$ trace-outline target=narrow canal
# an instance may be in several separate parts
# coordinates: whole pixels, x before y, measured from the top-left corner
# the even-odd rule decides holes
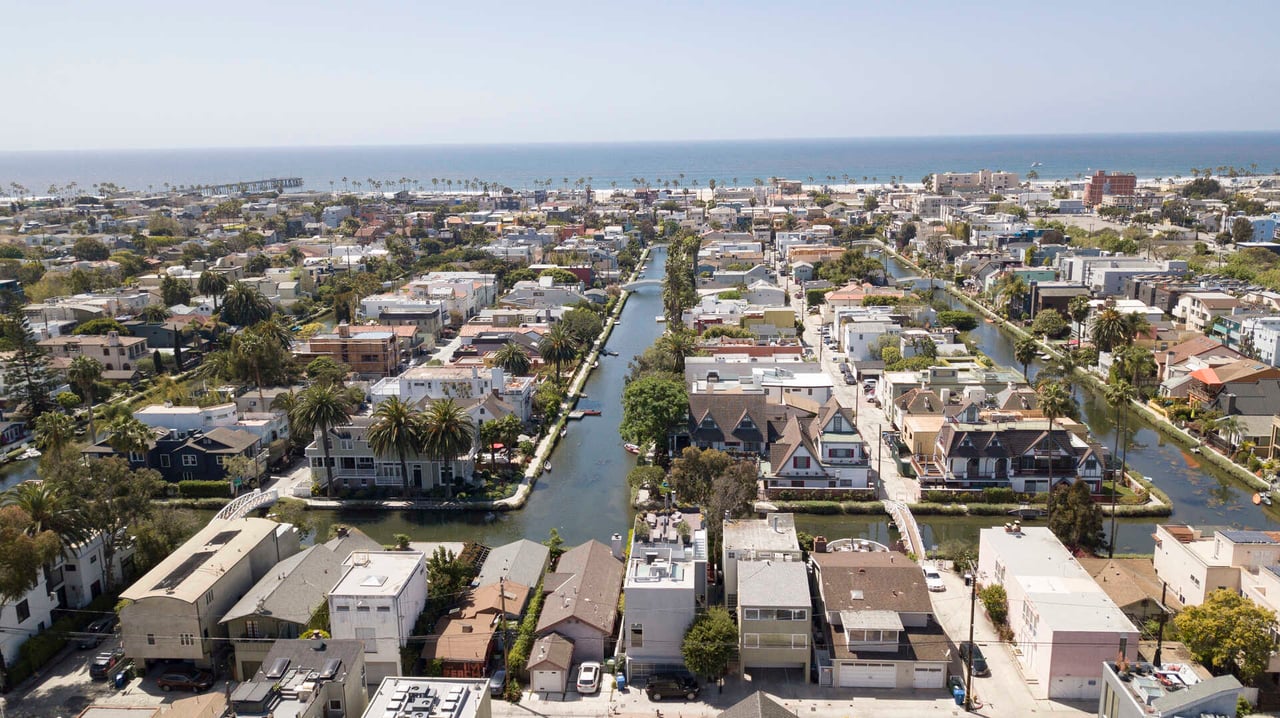
[[[381,542],[391,542],[394,535],[400,532],[423,541],[472,540],[493,546],[520,538],[543,540],[554,527],[570,545],[594,538],[605,542],[613,532],[630,528],[631,514],[625,476],[635,465],[635,457],[624,451],[618,430],[622,416],[620,398],[630,359],[644,351],[665,329],[654,319],[662,313],[661,286],[653,285],[635,288],[624,307],[621,324],[614,329],[605,348],[619,356],[602,356],[585,386],[586,400],[600,407],[601,415],[570,422],[567,433],[550,457],[552,472],[542,475],[524,509],[487,517],[482,512],[362,511],[314,512],[321,537],[333,522],[356,526]],[[662,278],[665,265],[666,247],[655,247],[643,278]]]

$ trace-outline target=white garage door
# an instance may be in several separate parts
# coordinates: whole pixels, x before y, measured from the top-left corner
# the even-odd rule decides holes
[[[919,689],[936,689],[943,688],[945,684],[944,669],[940,666],[933,667],[927,666],[916,666],[914,670],[913,683],[913,687]]]
[[[1049,694],[1050,698],[1065,700],[1084,700],[1097,699],[1101,693],[1101,685],[1098,680],[1086,677],[1060,677],[1054,678]]]
[[[839,673],[839,687],[847,687],[892,688],[896,687],[896,665],[891,663],[878,663],[861,662],[857,663],[841,663]]]
[[[566,683],[565,679],[566,675],[565,671],[551,670],[536,670],[531,673],[531,689],[537,692],[548,692],[561,693],[565,691]]]

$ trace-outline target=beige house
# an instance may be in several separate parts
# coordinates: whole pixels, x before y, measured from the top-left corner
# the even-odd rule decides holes
[[[724,519],[722,534],[722,561],[727,608],[731,611],[736,611],[739,591],[738,568],[741,561],[802,561],[793,514],[785,513],[773,513],[762,519]]]
[[[231,646],[224,639],[228,637],[226,626],[219,622],[225,613],[259,580],[285,559],[299,551],[299,536],[293,526],[265,519],[244,518],[232,520],[215,519],[120,595],[127,604],[119,611],[123,649],[130,658],[148,663],[163,660],[189,660],[202,667],[208,667]]]
[[[808,682],[810,664],[811,602],[806,566],[800,561],[740,561],[738,568],[738,616],[740,649],[740,666],[743,673],[751,672],[755,669],[795,669],[788,674],[789,679]]]
[[[566,693],[568,678],[572,671],[574,648],[574,644],[562,636],[552,633],[539,639],[533,644],[527,666],[531,690],[538,693]]]
[[[1238,592],[1242,590],[1242,573],[1257,574],[1260,569],[1280,564],[1280,542],[1274,532],[1239,530],[1217,530],[1207,536],[1203,530],[1184,525],[1166,524],[1156,526],[1153,563],[1158,577],[1168,585],[1169,592],[1185,605],[1200,605],[1215,589],[1224,588]]]

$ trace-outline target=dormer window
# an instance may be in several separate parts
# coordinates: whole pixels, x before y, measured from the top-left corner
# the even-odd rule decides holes
[[[1000,443],[998,437],[993,437],[990,442],[989,446],[992,448],[1000,448]]]
[[[966,436],[961,442],[960,447],[971,448],[974,447],[970,438]]]
[[[744,416],[739,423],[739,429],[753,429],[756,427],[749,416]]]
[[[709,415],[701,421],[700,427],[704,429],[716,429],[716,424],[713,418]]]

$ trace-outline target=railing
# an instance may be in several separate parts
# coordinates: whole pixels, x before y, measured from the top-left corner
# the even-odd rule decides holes
[[[268,491],[256,490],[250,493],[239,496],[217,513],[214,519],[231,520],[245,517],[251,511],[275,503],[279,497],[277,490],[273,489]]]

